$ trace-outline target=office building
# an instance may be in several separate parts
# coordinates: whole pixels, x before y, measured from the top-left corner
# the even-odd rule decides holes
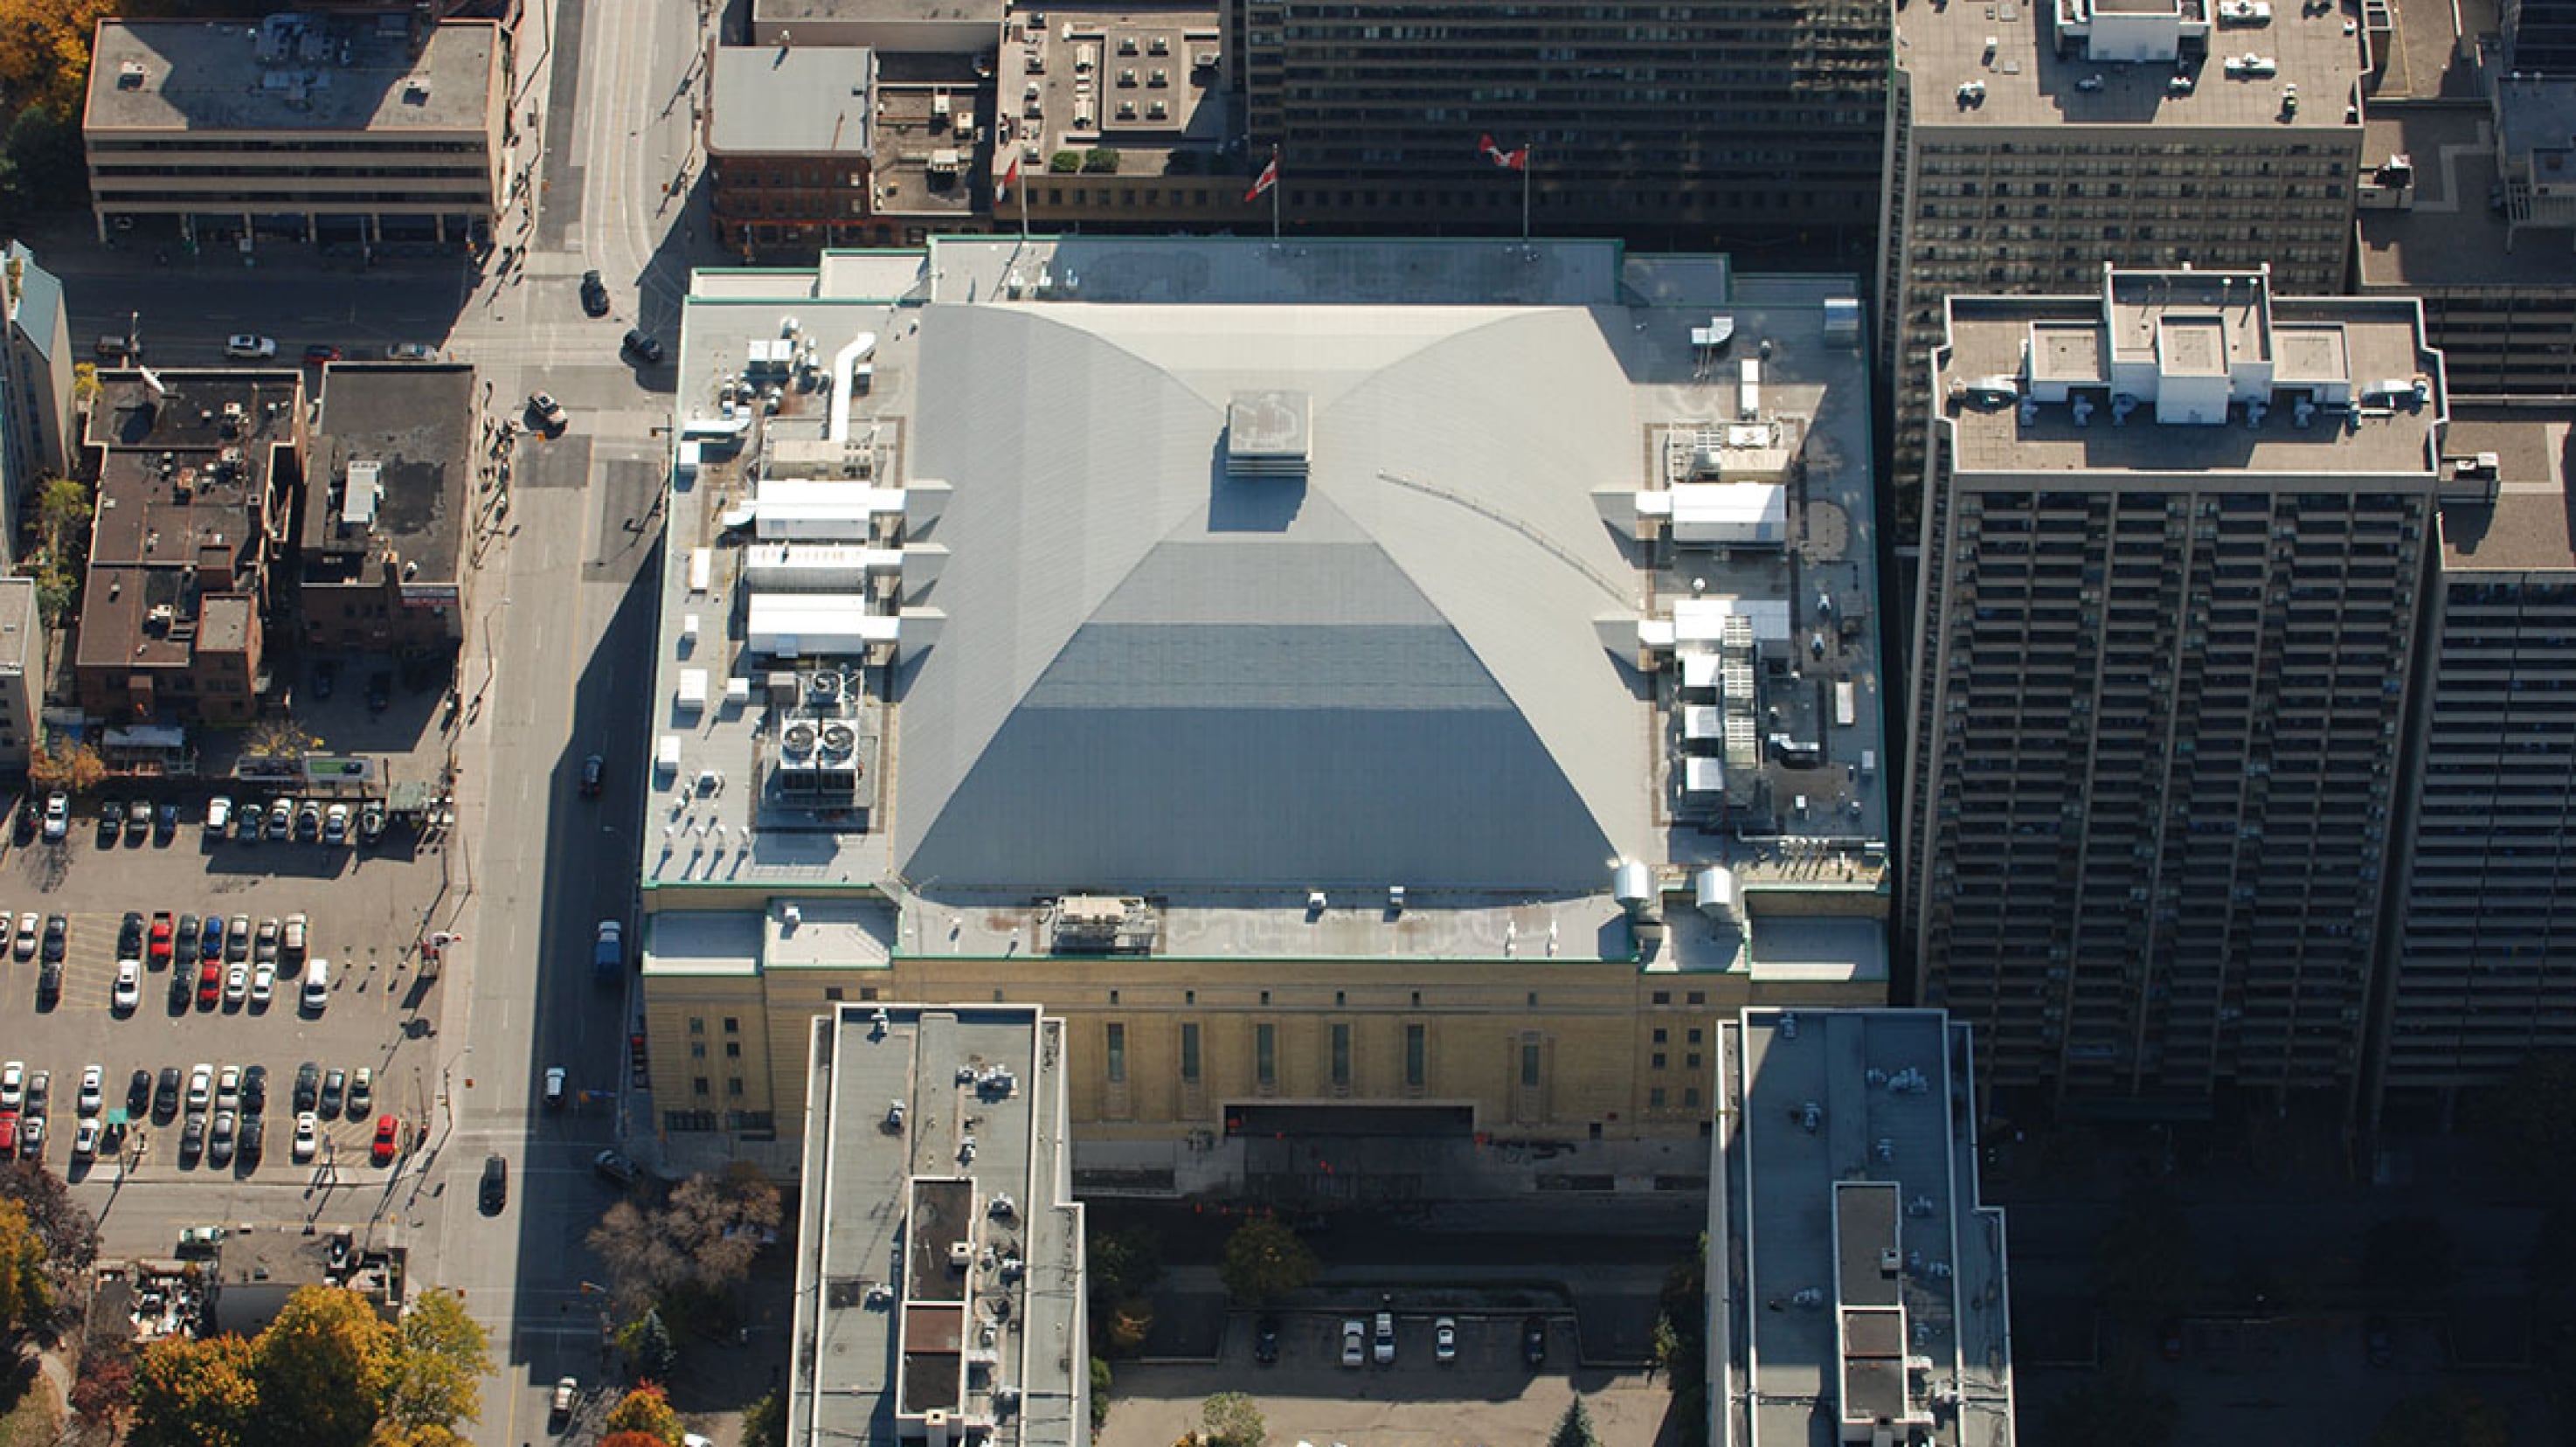
[[[794,1332],[784,1438],[791,1447],[853,1442],[924,1442],[936,1447],[1079,1447],[1091,1440],[1083,1207],[1073,1200],[1064,1077],[1066,1043],[1062,1022],[1029,1005],[840,1005],[812,1019]]]
[[[313,453],[302,498],[295,595],[303,639],[316,654],[342,650],[409,659],[443,655],[462,643],[473,575],[468,559],[476,502],[476,382],[472,368],[458,364],[338,363],[325,367]]]
[[[2397,857],[2393,846],[2446,391],[2413,302],[2279,297],[2266,273],[2107,270],[2091,297],[1951,299],[1933,379],[1939,402],[1925,496],[1903,893],[1916,947],[1915,997],[1975,1026],[1989,1085],[2103,1110],[2205,1111],[2220,1092],[2325,1092],[2347,1108],[2359,1083],[2367,998]]]
[[[1250,156],[1245,150],[1237,99],[1224,81],[1226,55],[1215,8],[1188,5],[1090,6],[1011,20],[999,56],[1000,98],[994,166],[997,181],[1017,165],[1025,182],[1016,197],[997,183],[993,219],[997,229],[1013,229],[1024,215],[1034,228],[1169,230],[1174,225],[1268,227],[1274,210],[1270,197],[1246,195],[1268,155]]]
[[[1805,1447],[1816,1442],[1924,1444],[1928,1447],[2011,1447],[2015,1419],[2004,1212],[1982,1204],[1971,1030],[1934,1010],[1761,1009],[1744,1011],[1721,1032],[1726,1125],[1711,1202],[1709,1282],[1709,1441],[1752,1447]]]
[[[828,253],[814,271],[703,274],[683,313],[668,566],[659,591],[653,706],[624,757],[649,777],[638,945],[652,1098],[674,1160],[744,1153],[796,1171],[810,1018],[838,1002],[951,999],[1040,1004],[1063,1023],[1078,1176],[1147,1189],[1416,1194],[1571,1171],[1485,1143],[1537,1139],[1597,1153],[1583,1180],[1704,1182],[1717,1022],[1766,1000],[1885,1003],[1887,807],[1865,357],[1856,285],[1846,278],[1747,278],[1714,256],[1629,256],[1614,242],[1080,238],[941,238],[923,252]]]
[[[1748,237],[1807,241],[1811,256],[1872,224],[1879,189],[1889,38],[1886,7],[1831,0],[1775,8],[1734,0],[1593,4],[1548,0],[1501,9],[1398,0],[1322,6],[1283,0],[1225,0],[1221,13],[1226,72],[1254,166],[1276,146],[1281,156],[1285,214],[1298,224],[1347,229],[1430,226],[1510,235],[1520,224],[1521,177],[1497,168],[1478,148],[1485,134],[1506,151],[1529,146],[1535,229],[1543,234],[1579,229],[1725,242]]]
[[[508,146],[509,70],[502,28],[490,20],[431,20],[426,10],[366,16],[280,14],[245,22],[101,20],[97,31],[83,129],[99,236],[128,231],[196,246],[251,246],[264,237],[325,244],[460,244],[487,232],[512,181]]]
[[[1927,388],[1927,355],[1941,337],[1943,300],[1952,295],[2059,294],[2092,290],[2102,265],[2220,270],[2268,266],[2285,292],[2320,295],[2343,290],[2363,137],[2358,104],[2362,46],[2342,8],[2252,0],[2167,0],[2149,4],[2048,0],[2046,4],[1920,5],[1899,8],[1880,244],[1879,345],[1895,399],[1898,525],[1910,539],[1926,432],[1936,411]]]
[[[13,240],[0,253],[0,523],[0,560],[15,559],[18,527],[41,479],[68,474],[68,446],[73,424],[75,358],[60,280],[37,264],[33,252]]]
[[[38,603],[34,578],[0,576],[0,776],[23,777],[35,746],[41,741],[40,718],[46,683],[46,636]]]
[[[711,220],[718,241],[750,258],[800,252],[809,256],[826,246],[857,244],[877,239],[871,179],[875,53],[863,47],[809,46],[713,47],[704,123]]]
[[[194,722],[241,723],[256,717],[263,682],[270,562],[282,545],[308,445],[300,372],[237,370],[104,372],[83,443],[99,491],[73,658],[78,702],[92,717],[114,725]]]
[[[2448,433],[2436,584],[2428,593],[2427,656],[2418,705],[2418,765],[2411,770],[2393,966],[2380,1002],[2377,1101],[2396,1109],[2446,1105],[2460,1090],[2499,1083],[2528,1053],[2576,1049],[2576,983],[2565,963],[2576,951],[2576,924],[2560,905],[2569,799],[2576,798],[2576,548],[2570,544],[2568,447],[2571,409],[2469,409],[2454,415]]]

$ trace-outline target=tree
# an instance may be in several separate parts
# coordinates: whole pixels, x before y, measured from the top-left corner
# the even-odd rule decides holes
[[[1051,174],[1075,174],[1082,168],[1082,153],[1071,149],[1061,149],[1051,154],[1049,162],[1049,170]]]
[[[667,1380],[676,1364],[676,1346],[658,1308],[648,1307],[643,1315],[628,1323],[618,1334],[618,1345],[632,1360],[638,1373],[648,1379]]]
[[[604,1432],[612,1435],[623,1432],[639,1433],[666,1447],[676,1447],[683,1435],[683,1427],[676,1413],[669,1404],[665,1390],[658,1384],[644,1381],[630,1391],[608,1414],[603,1423]]]
[[[93,788],[106,778],[106,764],[96,749],[84,742],[69,738],[49,740],[31,753],[28,769],[30,781],[39,788],[77,793]]]
[[[2123,1361],[2093,1375],[2052,1402],[2045,1412],[2043,1440],[2054,1443],[2082,1443],[2089,1447],[2165,1447],[2172,1440],[2180,1416],[2174,1397],[2152,1382],[2135,1361]]]
[[[55,475],[40,481],[37,492],[37,515],[39,542],[47,552],[67,558],[81,551],[95,513],[91,490],[76,479]]]
[[[41,1240],[49,1266],[64,1277],[88,1269],[96,1260],[99,1239],[95,1216],[72,1199],[62,1178],[48,1171],[41,1161],[20,1159],[0,1164],[0,1200],[14,1202],[25,1211],[29,1224]]]
[[[2403,1399],[2390,1408],[2371,1440],[2372,1447],[2506,1447],[2511,1439],[2510,1420],[2506,1413],[2473,1391],[2459,1387],[2447,1387]]]
[[[201,1340],[179,1337],[161,1338],[143,1351],[137,1361],[132,1396],[133,1422],[127,1437],[128,1447],[249,1447],[260,1438],[257,1428],[260,1406],[256,1348],[248,1339],[227,1335]]]
[[[79,127],[38,103],[21,108],[0,137],[0,199],[22,213],[75,204],[85,197],[84,155]]]
[[[787,1399],[774,1390],[757,1399],[745,1410],[741,1432],[741,1447],[785,1447]]]
[[[369,1447],[474,1447],[447,1425],[426,1424],[405,1428],[386,1423],[379,1425]]]
[[[56,117],[67,121],[78,115],[88,79],[90,42],[98,19],[112,14],[146,12],[158,7],[121,8],[114,0],[0,0],[0,94],[42,107]]]
[[[83,1356],[78,1375],[68,1396],[69,1406],[81,1416],[94,1421],[106,1421],[125,1406],[132,1394],[135,1377],[134,1363],[130,1354],[97,1354]]]
[[[0,1201],[0,1336],[50,1318],[53,1295],[45,1271],[45,1246],[23,1208],[14,1201]]]
[[[590,1248],[601,1256],[610,1278],[612,1296],[622,1311],[637,1314],[660,1303],[700,1305],[679,1300],[684,1293],[718,1294],[745,1279],[760,1249],[773,1237],[782,1215],[777,1189],[753,1164],[738,1161],[717,1175],[693,1175],[674,1190],[666,1206],[649,1210],[626,1201],[613,1205],[587,1237]],[[675,1310],[670,1318],[688,1322],[696,1313]]]
[[[602,1439],[598,1447],[665,1447],[664,1440],[647,1432],[635,1430],[626,1430],[612,1433]]]
[[[1652,1337],[1653,1360],[1665,1372],[1683,1447],[1703,1447],[1707,1440],[1705,1336],[1707,1233],[1701,1232],[1694,1251],[1669,1269],[1659,1295],[1659,1310]]]
[[[1088,149],[1082,156],[1081,171],[1086,174],[1115,174],[1119,170],[1120,153],[1116,148],[1103,146]]]
[[[1086,1234],[1084,1266],[1095,1304],[1146,1294],[1160,1277],[1163,1269],[1160,1239],[1149,1229],[1138,1227]]]
[[[398,1333],[359,1292],[309,1285],[296,1291],[256,1342],[259,1400],[271,1439],[312,1447],[354,1447],[367,1441],[386,1406],[398,1372]]]
[[[2199,1255],[2189,1220],[2176,1199],[2158,1188],[2131,1192],[2096,1242],[2095,1271],[2097,1290],[2113,1311],[2134,1322],[2151,1322],[2190,1308],[2200,1292]]]
[[[1104,1425],[1109,1414],[1114,1379],[1110,1362],[1100,1357],[1094,1356],[1089,1359],[1089,1412],[1091,1428],[1095,1436]],[[750,1440],[747,1427],[744,1447],[759,1447]],[[778,1447],[777,1443],[767,1447]]]
[[[1572,1398],[1551,1434],[1549,1447],[1599,1447],[1599,1441],[1583,1398],[1579,1393]]]
[[[1269,1216],[1248,1220],[1227,1239],[1219,1273],[1230,1294],[1243,1303],[1257,1306],[1304,1287],[1313,1280],[1319,1266],[1311,1250],[1289,1228]]]
[[[398,1327],[392,1378],[385,1394],[382,1414],[387,1424],[399,1429],[434,1427],[448,1429],[480,1417],[479,1379],[490,1367],[486,1330],[465,1312],[462,1296],[450,1291],[430,1290],[415,1299]]]
[[[1202,1440],[1209,1447],[1260,1447],[1266,1435],[1266,1422],[1252,1398],[1242,1392],[1224,1392],[1209,1396],[1202,1405]]]
[[[1117,1302],[1103,1315],[1102,1322],[1106,1345],[1114,1354],[1124,1356],[1133,1355],[1141,1351],[1149,1335],[1155,1318],[1152,1301],[1144,1297],[1134,1297]]]

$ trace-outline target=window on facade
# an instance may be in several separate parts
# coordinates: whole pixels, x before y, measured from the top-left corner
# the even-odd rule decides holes
[[[701,1017],[690,1017],[688,1021],[688,1033],[693,1036],[705,1034],[705,1020]]]
[[[1106,1026],[1106,1041],[1107,1079],[1112,1084],[1124,1083],[1126,1076],[1126,1041],[1124,1024],[1112,1022]]]
[[[1200,1026],[1193,1021],[1180,1025],[1180,1069],[1182,1081],[1192,1084],[1198,1083],[1201,1076],[1200,1045]]]
[[[725,1017],[723,1021],[723,1029],[726,1034],[739,1034],[740,1026],[739,1017]]]
[[[1668,1031],[1663,1028],[1657,1028],[1651,1031],[1651,1042],[1658,1045],[1667,1043]]]
[[[1264,1087],[1276,1086],[1276,1027],[1269,1024],[1262,1024],[1256,1027],[1256,1075],[1258,1083]]]
[[[1331,1026],[1330,1035],[1332,1083],[1338,1088],[1348,1088],[1351,1082],[1351,1047],[1350,1026],[1346,1023],[1336,1023]]]
[[[741,1055],[741,1047],[739,1041],[726,1041],[725,1046],[726,1057],[730,1059],[739,1059]]]
[[[727,1077],[727,1096],[738,1098],[744,1095],[744,1080],[739,1077]]]
[[[708,1077],[698,1076],[693,1078],[693,1094],[700,1096],[707,1096],[711,1094],[711,1082]]]
[[[1664,1087],[1652,1087],[1649,1092],[1649,1108],[1659,1109],[1664,1107],[1666,1103],[1666,1093]]]
[[[1541,1049],[1536,1042],[1523,1043],[1521,1054],[1521,1085],[1525,1088],[1535,1088],[1539,1085],[1541,1069]]]
[[[1684,1089],[1683,1098],[1683,1104],[1687,1107],[1697,1107],[1700,1103],[1700,1090],[1696,1087],[1690,1087]]]
[[[1405,1082],[1408,1087],[1418,1089],[1425,1087],[1427,1076],[1427,1025],[1415,1023],[1406,1026]]]
[[[702,1042],[691,1042],[689,1046],[690,1059],[706,1059],[706,1045]]]

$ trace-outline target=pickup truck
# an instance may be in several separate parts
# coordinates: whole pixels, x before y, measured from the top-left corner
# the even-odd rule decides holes
[[[616,920],[601,920],[598,925],[594,949],[594,978],[601,983],[613,983],[621,979],[625,971],[626,959],[622,937],[622,925]]]

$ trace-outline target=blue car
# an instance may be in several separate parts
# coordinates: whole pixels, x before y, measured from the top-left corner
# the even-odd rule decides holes
[[[207,962],[221,961],[225,946],[225,926],[221,916],[210,916],[203,920],[199,954],[201,961]]]

